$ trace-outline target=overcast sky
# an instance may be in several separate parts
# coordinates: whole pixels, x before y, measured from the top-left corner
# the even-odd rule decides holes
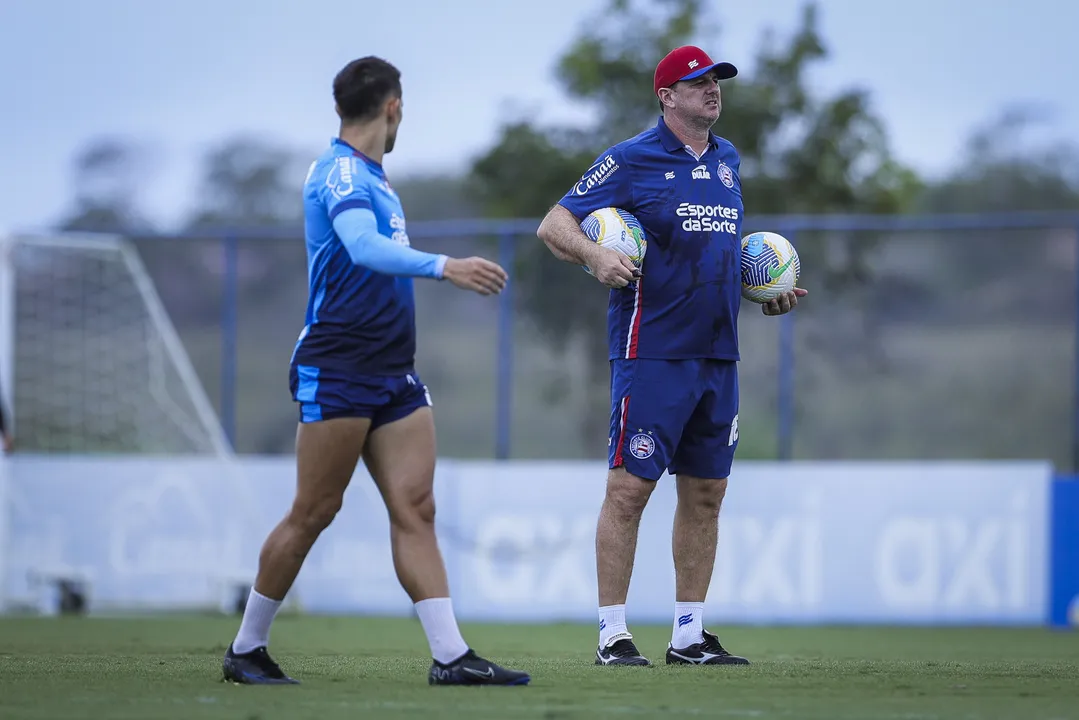
[[[553,64],[583,23],[605,4],[602,0],[544,0],[538,4],[497,0],[414,0],[398,2],[294,0],[0,0],[0,229],[30,229],[51,223],[71,205],[71,157],[89,140],[104,135],[124,135],[155,148],[142,188],[143,205],[165,224],[183,216],[192,204],[199,158],[213,144],[249,132],[317,154],[337,129],[329,89],[333,74],[347,61],[366,54],[382,55],[403,69],[407,115],[398,147],[385,163],[391,177],[461,168],[492,142],[502,120],[523,112],[549,122],[582,118],[582,110],[563,99],[552,76]],[[834,56],[812,79],[822,93],[855,84],[869,87],[889,127],[897,155],[927,174],[941,173],[955,162],[970,131],[1011,102],[1043,107],[1054,113],[1045,134],[1079,140],[1079,42],[1079,4],[1048,0],[821,0],[823,33]],[[766,24],[788,32],[796,23],[800,3],[794,0],[715,1],[725,32],[709,53],[751,70],[755,44]]]

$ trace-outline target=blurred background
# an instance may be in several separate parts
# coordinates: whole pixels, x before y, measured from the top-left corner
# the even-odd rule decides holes
[[[754,3],[551,1],[540,18],[512,2],[420,3],[422,21],[405,22],[375,2],[330,6],[278,4],[53,0],[0,5],[0,82],[5,100],[0,225],[14,232],[116,232],[132,240],[229,441],[238,453],[289,453],[297,417],[287,389],[287,364],[307,303],[299,187],[308,165],[337,131],[329,83],[340,66],[363,54],[383,55],[403,70],[406,120],[386,170],[404,202],[415,247],[456,255],[479,253],[513,266],[514,286],[502,305],[419,281],[420,370],[438,402],[441,453],[454,458],[604,458],[607,432],[606,293],[582,272],[555,261],[533,234],[539,219],[604,148],[656,122],[649,85],[656,60],[675,45],[693,41],[740,68],[740,76],[723,87],[724,111],[716,129],[742,152],[748,219],[744,228],[783,231],[799,248],[811,298],[790,321],[788,347],[778,324],[746,308],[742,317],[744,397],[741,458],[1047,458],[1070,470],[1075,465],[1076,225],[1073,215],[1020,216],[1029,211],[1079,211],[1079,101],[1067,76],[1078,57],[1067,34],[1069,12],[1048,0],[995,5],[973,18],[963,1],[873,5],[847,0]],[[88,442],[80,420],[36,401],[54,376],[37,340],[24,340],[14,388],[21,450],[106,450],[130,442],[102,431]],[[59,303],[52,270],[22,284],[16,332],[32,334],[44,295]],[[70,288],[77,297],[120,292],[109,280],[104,287]],[[1060,20],[1047,26],[1033,9],[1040,2]],[[947,213],[975,214],[963,220],[916,217]]]
[[[534,234],[539,219],[604,148],[656,122],[650,79],[660,56],[690,41],[741,70],[723,89],[723,113],[715,130],[740,149],[747,214],[744,230],[781,231],[801,253],[806,302],[780,321],[743,307],[739,460],[752,476],[792,478],[815,463],[866,462],[851,483],[875,483],[875,464],[910,463],[909,478],[960,462],[956,488],[1024,460],[1035,495],[955,502],[981,520],[1029,512],[1030,575],[1001,560],[993,571],[1031,591],[1010,620],[1042,618],[1049,573],[1050,481],[1079,470],[1076,335],[1079,261],[1079,95],[1073,91],[1079,7],[1047,0],[977,5],[961,0],[857,1],[547,0],[542,6],[477,0],[414,1],[406,15],[385,3],[11,1],[0,2],[0,224],[10,234],[0,282],[0,384],[13,438],[8,590],[30,593],[25,569],[43,566],[122,574],[115,555],[77,557],[81,536],[56,504],[77,460],[82,478],[101,473],[123,497],[125,472],[146,478],[151,507],[179,492],[208,529],[225,502],[197,484],[201,457],[229,458],[236,485],[280,482],[280,506],[289,496],[296,412],[286,385],[289,357],[303,322],[307,287],[300,188],[308,165],[338,131],[330,88],[334,73],[355,57],[380,54],[403,72],[405,121],[386,170],[404,204],[413,247],[459,256],[481,253],[513,270],[509,291],[495,300],[418,280],[419,372],[433,392],[441,455],[456,478],[495,459],[504,473],[534,472],[534,461],[568,463],[539,504],[557,516],[580,510],[583,531],[552,531],[554,547],[582,546],[585,569],[607,444],[606,291],[581,270],[554,260]],[[207,571],[191,557],[218,558],[218,545],[191,538],[178,519],[174,528],[140,526],[146,584]],[[482,518],[465,528],[452,504],[441,529],[466,558],[476,555]],[[254,520],[232,578],[247,578],[274,506]],[[518,563],[529,563],[543,547],[539,532],[520,541]],[[579,610],[556,606],[555,615],[591,618],[586,571]],[[136,456],[160,463],[122,471],[97,463]],[[169,532],[175,544],[150,554],[144,535]],[[146,598],[122,583],[109,590],[119,605]],[[903,501],[890,480],[875,502],[899,508]],[[997,620],[991,599],[963,617]],[[934,606],[914,614],[924,621],[957,617]],[[335,582],[348,582],[346,553],[335,555]],[[71,489],[70,502],[112,502]],[[879,618],[903,617],[903,605],[885,604]],[[824,604],[820,617],[860,618]],[[366,532],[380,539],[385,520],[374,516]],[[798,517],[821,518],[811,497]],[[382,612],[404,607],[392,592]]]

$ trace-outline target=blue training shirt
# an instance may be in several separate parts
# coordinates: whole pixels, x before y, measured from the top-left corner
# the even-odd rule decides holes
[[[349,209],[371,210],[377,221],[378,233],[404,246],[409,245],[403,208],[397,195],[388,182],[382,166],[335,137],[331,145],[310,167],[304,189],[305,236],[308,262],[309,296],[304,325],[293,354],[294,363],[363,374],[382,375],[405,374],[413,370],[416,347],[415,308],[412,277],[381,273],[354,262],[346,246],[334,228],[334,220]]]
[[[700,158],[677,138],[660,117],[657,125],[606,150],[559,202],[580,221],[593,211],[609,206],[633,213],[643,226],[648,243],[640,280],[622,289],[611,289],[608,310],[609,358],[700,359],[738,360],[737,321],[741,300],[741,229],[744,212],[739,174],[740,158],[732,143],[711,133],[708,147]]]

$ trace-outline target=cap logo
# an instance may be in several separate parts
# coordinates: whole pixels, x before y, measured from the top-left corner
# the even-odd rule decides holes
[[[689,70],[697,67],[699,63],[696,59],[693,60],[688,63]]]

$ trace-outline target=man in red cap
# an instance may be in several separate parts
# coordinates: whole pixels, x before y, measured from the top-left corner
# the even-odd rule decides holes
[[[588,267],[610,291],[608,315],[609,357],[611,364],[611,416],[607,486],[596,534],[600,634],[595,663],[602,665],[648,665],[627,628],[625,609],[641,515],[657,480],[667,471],[676,477],[677,501],[672,539],[676,580],[676,598],[672,636],[665,655],[667,664],[746,664],[748,660],[731,654],[703,627],[702,612],[715,561],[719,513],[738,440],[737,317],[741,301],[741,226],[744,213],[738,154],[731,143],[710,131],[721,114],[720,81],[737,76],[734,64],[713,61],[700,48],[685,45],[670,52],[656,67],[653,87],[663,113],[655,126],[604,151],[544,219],[536,233],[559,259]],[[642,225],[649,246],[639,270],[628,257],[588,239],[580,224],[592,211],[615,207],[631,214]],[[805,291],[799,289],[762,306],[765,316],[790,312]]]

